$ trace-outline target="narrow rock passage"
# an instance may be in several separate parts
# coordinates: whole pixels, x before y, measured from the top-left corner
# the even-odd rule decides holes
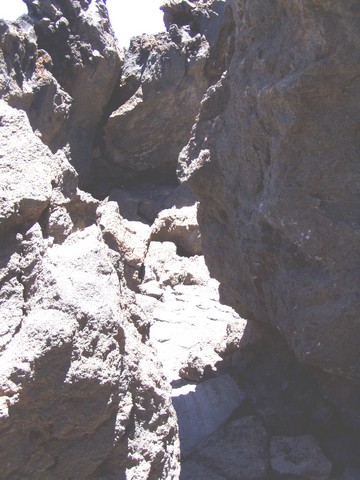
[[[245,329],[246,323],[231,308],[220,303],[218,291],[218,282],[211,278],[201,252],[200,234],[196,218],[197,200],[186,187],[166,185],[159,189],[148,183],[134,186],[130,189],[117,189],[110,194],[109,199],[103,202],[100,222],[105,240],[109,241],[109,232],[113,232],[111,239],[127,253],[128,266],[127,275],[128,284],[136,292],[136,302],[140,310],[139,316],[149,338],[149,343],[157,350],[157,355],[163,366],[163,372],[172,389],[172,398],[178,417],[182,456],[186,457],[203,441],[218,429],[242,403],[244,397],[234,381],[224,370],[221,357],[215,351],[216,346],[222,342],[229,325],[236,324]],[[107,215],[107,211],[114,213],[114,205],[117,205],[121,224],[127,226],[126,231],[115,228],[113,215]],[[121,219],[121,212],[128,218]]]
[[[281,342],[276,348],[276,337],[271,333],[258,331],[237,315],[233,309],[220,303],[217,280],[211,278],[201,251],[200,234],[196,218],[198,201],[185,186],[164,185],[160,188],[150,184],[140,184],[129,189],[118,188],[103,202],[102,211],[113,211],[116,204],[121,223],[127,229],[116,229],[110,225],[114,218],[103,214],[100,219],[105,240],[109,241],[110,230],[123,251],[127,253],[128,266],[127,275],[128,284],[135,292],[139,323],[143,324],[147,343],[154,347],[163,368],[163,373],[172,388],[172,401],[177,413],[182,461],[181,480],[209,479],[214,480],[267,480],[281,478],[302,478],[317,480],[329,480],[333,467],[307,423],[306,410],[296,402],[304,393],[301,389],[290,394],[288,383],[293,375],[301,375]],[[278,354],[270,361],[262,360],[262,351],[270,346],[269,358],[278,347]],[[307,401],[316,404],[316,392],[310,391]],[[318,415],[324,415],[325,405],[320,405]],[[128,218],[122,219],[121,212]]]

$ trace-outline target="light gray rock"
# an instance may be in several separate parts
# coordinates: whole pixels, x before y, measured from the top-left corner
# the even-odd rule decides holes
[[[201,465],[205,465],[209,470],[213,469],[228,480],[267,480],[270,478],[268,445],[268,436],[261,422],[255,417],[248,416],[232,421],[217,431],[199,450],[193,460]]]
[[[197,219],[197,215],[198,203],[191,206],[185,206],[181,208],[174,207],[170,209],[165,209],[160,212],[152,225],[151,234],[151,240],[164,242],[169,241],[175,243],[182,255],[190,256],[202,254],[201,237]]]
[[[198,359],[199,366],[194,372],[198,381],[205,371],[218,372],[216,363],[222,360],[215,352],[215,345],[225,336],[227,323],[236,321],[243,322],[232,309],[219,303],[218,286],[217,282],[208,278],[207,285],[176,285],[172,288],[168,286],[162,290],[161,300],[152,305],[151,315],[152,323],[150,331],[150,339],[157,350],[158,356],[164,367],[164,373],[170,382],[176,382],[180,380],[179,371],[187,366],[192,365],[194,359]]]
[[[104,244],[99,227],[92,226],[73,233],[59,245],[44,237],[40,227],[37,223],[27,233],[21,243],[20,280],[23,290],[22,320],[1,355],[1,371],[0,375],[2,415],[0,422],[1,438],[1,461],[5,478],[28,476],[41,479],[63,479],[74,475],[78,478],[101,478],[120,472],[130,478],[177,478],[177,429],[168,388],[161,379],[160,371],[151,350],[141,342],[141,337],[130,320],[129,304],[133,299],[124,285],[120,285],[118,275],[113,266],[109,248]],[[124,433],[132,430],[131,439]],[[163,447],[166,437],[167,449]]]
[[[199,382],[206,379],[214,377],[218,372],[217,364],[221,364],[222,360],[220,356],[215,352],[213,344],[210,341],[207,345],[204,341],[204,344],[199,346],[198,349],[191,350],[186,361],[179,370],[179,375],[182,379],[194,382]]]
[[[169,388],[162,378],[162,372],[152,349],[144,343],[141,320],[135,319],[134,296],[127,288],[123,278],[120,255],[105,244],[100,228],[96,224],[96,212],[99,202],[77,188],[77,175],[62,152],[52,153],[33,132],[25,112],[10,107],[1,99],[0,160],[1,176],[0,255],[0,462],[4,478],[64,479],[73,476],[77,478],[110,478],[118,475],[140,480],[178,478],[178,461],[179,451],[175,413],[172,406]],[[109,219],[109,232],[113,226]]]
[[[60,156],[53,156],[48,148],[33,133],[26,114],[22,111],[10,107],[4,101],[0,99],[0,119],[1,123],[0,136],[0,166],[1,170],[0,181],[0,235],[15,229],[20,225],[36,221],[49,205],[53,192],[53,185],[57,183],[59,171],[66,160],[60,160]],[[68,175],[76,180],[76,175],[73,169],[68,165]]]
[[[23,314],[23,308],[24,300],[23,296],[24,290],[19,278],[21,256],[18,250],[19,243],[14,237],[7,245],[2,244],[0,248],[0,352],[3,351],[21,326]]]
[[[206,284],[209,279],[208,271],[202,256],[196,256],[188,258],[177,255],[177,248],[175,244],[171,242],[165,242],[151,241],[148,250],[144,264],[144,276],[141,288],[146,288],[146,284],[150,282],[156,282],[160,288],[168,286],[174,286],[179,284],[190,285],[197,285]]]
[[[178,417],[181,453],[184,458],[192,453],[196,447],[219,428],[242,403],[244,396],[230,376],[223,375],[216,378],[205,381],[197,385],[187,385],[173,390],[172,399]]]
[[[102,231],[103,237],[108,246],[119,253],[124,264],[124,272],[129,288],[135,290],[141,281],[142,269],[147,252],[150,235],[150,227],[142,222],[136,221],[128,221],[120,216],[118,205],[116,202],[105,202],[97,209],[98,217],[98,223]]]
[[[257,326],[257,325],[239,318],[226,325],[226,334],[216,346],[215,350],[218,354],[226,363],[226,364],[237,368],[237,371],[239,371],[247,366],[247,359],[253,358],[251,351],[257,348],[263,339],[263,332]]]
[[[310,480],[328,480],[330,476],[332,465],[328,458],[324,454],[315,438],[309,435],[292,437],[274,437],[271,439],[270,452],[272,469],[282,478],[286,478],[291,475],[295,478]]]

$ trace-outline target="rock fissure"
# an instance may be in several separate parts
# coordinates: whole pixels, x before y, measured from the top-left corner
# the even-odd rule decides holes
[[[360,478],[359,446],[358,269],[358,84],[359,11],[355,0],[343,4],[327,0],[316,6],[313,1],[169,0],[162,5],[166,32],[135,37],[126,51],[118,49],[103,0],[24,0],[30,13],[16,22],[0,22],[0,426],[0,464],[3,478],[175,480],[268,480],[272,479],[345,480]]]

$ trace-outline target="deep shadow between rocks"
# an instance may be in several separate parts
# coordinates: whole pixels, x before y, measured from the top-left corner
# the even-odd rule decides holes
[[[287,436],[312,435],[317,439],[324,453],[333,463],[332,479],[335,474],[341,474],[347,467],[360,468],[360,431],[352,416],[348,415],[349,398],[346,398],[347,390],[354,394],[353,386],[344,387],[339,395],[344,401],[344,412],[340,400],[337,405],[327,399],[323,392],[324,373],[312,367],[300,363],[279,333],[266,325],[259,325],[248,322],[243,336],[237,347],[231,353],[231,348],[224,355],[224,368],[228,368],[245,396],[245,400],[232,418],[241,418],[245,416],[253,415],[260,418],[269,436]],[[338,379],[328,375],[328,382],[338,386]],[[359,408],[354,405],[355,412]]]

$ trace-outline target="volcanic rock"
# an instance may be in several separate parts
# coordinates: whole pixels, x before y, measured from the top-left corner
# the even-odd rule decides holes
[[[184,480],[190,480],[193,476],[193,472],[201,467],[206,468],[211,471],[215,470],[219,474],[220,478],[225,478],[229,480],[268,480],[270,477],[268,451],[268,436],[261,422],[256,417],[248,416],[230,422],[213,434],[207,442],[202,446],[198,450],[192,458],[192,464],[185,465],[185,469],[180,478]]]
[[[0,408],[0,464],[3,478],[65,479],[75,475],[78,479],[124,477],[138,479],[178,479],[178,443],[176,417],[171,403],[169,386],[165,383],[153,350],[143,343],[145,339],[134,318],[135,296],[126,287],[120,254],[107,246],[103,239],[103,233],[96,223],[96,212],[99,202],[77,189],[77,175],[61,150],[54,155],[34,133],[25,112],[11,107],[0,100],[1,129],[0,133],[1,203],[0,228],[1,243],[0,254]]]
[[[97,162],[99,175],[104,177],[104,181],[128,184],[141,177],[159,179],[174,179],[178,154],[187,141],[196,117],[202,97],[213,78],[218,78],[225,69],[229,59],[231,49],[230,45],[233,31],[225,14],[225,2],[218,0],[211,0],[199,3],[197,8],[190,2],[173,2],[163,7],[166,18],[175,17],[171,25],[166,21],[168,32],[155,35],[144,35],[132,39],[129,48],[126,52],[117,99],[119,107],[112,112],[104,128],[104,142],[101,155]],[[186,3],[187,14],[181,22],[177,21],[177,8],[182,9]],[[108,172],[107,179],[104,170]]]
[[[359,225],[360,165],[357,154],[359,114],[359,30],[360,14],[356,0],[340,4],[331,0],[315,3],[309,0],[295,2],[229,1],[236,24],[235,50],[228,72],[209,89],[201,104],[199,117],[188,144],[180,155],[182,179],[188,181],[200,199],[199,220],[207,262],[213,275],[220,281],[223,301],[231,305],[245,318],[259,322],[269,322],[282,332],[298,359],[326,371],[358,382],[360,377],[359,348]]]
[[[295,478],[303,478],[309,480],[328,480],[332,467],[331,463],[325,456],[314,438],[310,436],[301,436],[297,437],[273,437],[270,448],[271,462],[272,469],[279,475],[279,478],[285,478],[292,476]]]
[[[197,446],[219,428],[241,404],[244,398],[234,381],[227,374],[223,376],[205,381],[197,385],[187,385],[175,390],[173,396],[173,402],[178,416],[181,447],[181,452],[184,457],[188,456]]]
[[[49,147],[53,150],[66,147],[67,156],[79,174],[80,186],[89,188],[92,184],[94,172],[92,165],[93,149],[98,138],[97,131],[102,125],[104,114],[120,75],[122,55],[117,46],[104,1],[100,0],[84,1],[60,0],[55,3],[49,0],[25,0],[37,37],[38,48],[46,52],[46,61],[51,67],[52,74],[71,100],[65,130],[44,138]],[[48,109],[63,110],[58,94],[53,104],[41,98],[33,105],[31,118],[45,117]]]

